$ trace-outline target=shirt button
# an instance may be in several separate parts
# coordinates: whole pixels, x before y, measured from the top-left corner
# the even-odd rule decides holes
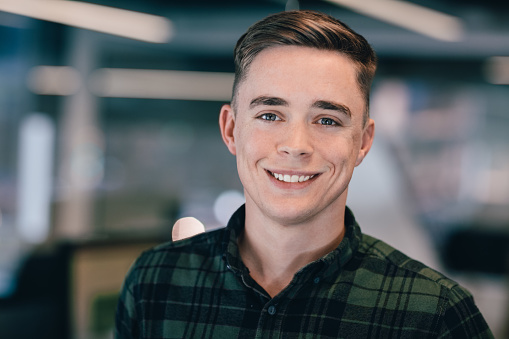
[[[276,307],[273,305],[271,305],[270,307],[269,305],[268,312],[270,315],[274,315],[276,312]]]
[[[319,277],[315,277],[313,281],[316,285],[317,284],[320,282],[320,278]]]

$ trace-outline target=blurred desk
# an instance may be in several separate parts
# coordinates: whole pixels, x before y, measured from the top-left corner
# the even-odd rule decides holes
[[[40,248],[33,252],[26,260],[19,272],[16,289],[13,295],[7,298],[0,299],[0,338],[50,338],[55,339],[80,338],[95,339],[110,337],[113,328],[116,303],[123,280],[131,264],[141,252],[169,239],[130,238],[130,239],[112,239],[90,240],[72,243],[59,244],[48,248]]]

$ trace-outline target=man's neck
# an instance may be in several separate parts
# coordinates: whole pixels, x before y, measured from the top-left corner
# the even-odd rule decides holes
[[[273,221],[262,214],[246,206],[246,215],[245,230],[238,240],[240,254],[245,264],[249,269],[251,277],[272,297],[278,294],[290,283],[294,276],[301,268],[325,255],[335,249],[343,238],[345,232],[344,221],[344,208],[333,217],[323,214],[301,224],[285,226]]]

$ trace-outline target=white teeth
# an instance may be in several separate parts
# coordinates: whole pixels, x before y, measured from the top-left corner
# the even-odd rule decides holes
[[[276,173],[272,173],[275,178],[281,181],[288,182],[293,182],[291,183],[298,182],[304,182],[314,177],[314,175],[310,176],[286,175]]]
[[[299,182],[303,182],[309,180],[310,178],[310,176],[300,176],[299,178]]]

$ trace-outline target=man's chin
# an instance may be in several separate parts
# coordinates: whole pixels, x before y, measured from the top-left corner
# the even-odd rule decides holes
[[[288,208],[288,206],[284,206],[281,208],[273,208],[276,206],[270,206],[272,207],[268,215],[271,219],[281,225],[286,226],[296,226],[304,224],[311,221],[316,214],[311,211],[307,211],[301,208]]]

